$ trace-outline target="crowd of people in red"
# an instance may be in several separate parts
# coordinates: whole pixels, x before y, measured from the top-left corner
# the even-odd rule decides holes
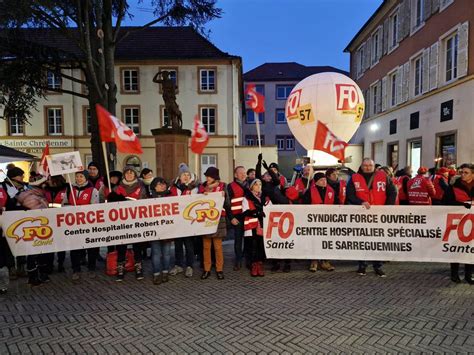
[[[7,177],[0,187],[0,207],[5,210],[25,210],[72,205],[79,205],[221,192],[226,198],[216,234],[199,237],[186,237],[108,247],[106,259],[114,263],[110,274],[116,275],[116,281],[123,282],[127,272],[134,272],[137,281],[144,279],[143,260],[150,257],[153,271],[153,283],[157,285],[168,281],[170,277],[182,273],[189,278],[193,276],[197,257],[202,267],[201,279],[205,280],[211,276],[211,269],[214,264],[217,279],[224,280],[224,260],[222,242],[226,237],[234,241],[234,259],[233,270],[238,271],[246,267],[252,277],[265,276],[265,253],[263,239],[263,207],[267,204],[339,204],[362,205],[366,208],[376,205],[463,205],[470,209],[474,193],[474,164],[463,164],[456,170],[443,167],[436,169],[419,168],[414,178],[410,166],[395,173],[388,167],[376,166],[371,159],[364,159],[359,170],[342,179],[336,168],[315,172],[311,165],[304,166],[300,176],[290,184],[280,172],[277,163],[267,164],[260,154],[255,168],[246,170],[242,165],[235,168],[233,181],[227,184],[221,181],[219,169],[210,166],[204,174],[206,178],[201,184],[185,163],[180,164],[176,180],[169,182],[160,177],[155,177],[152,170],[145,168],[139,173],[130,165],[119,171],[112,171],[107,178],[101,175],[97,163],[90,163],[87,170],[77,172],[71,188],[62,176],[45,177],[31,172],[30,182],[24,181],[25,174],[23,170],[12,165],[8,167]],[[64,264],[66,252],[35,255],[14,258],[4,237],[0,237],[0,292],[6,292],[9,280],[27,275],[30,286],[37,286],[50,281],[49,275],[54,271],[65,272]],[[73,283],[80,283],[82,275],[81,268],[87,265],[88,277],[95,278],[97,262],[103,260],[98,247],[81,250],[70,250]],[[309,266],[311,273],[318,270],[331,271],[335,269],[329,260],[312,260]],[[291,260],[271,260],[271,271],[291,272]],[[465,265],[464,279],[470,284],[474,284],[473,265]],[[451,280],[460,283],[459,264],[451,264]],[[381,261],[372,261],[374,272],[381,277],[386,277]],[[358,275],[366,275],[367,261],[359,261]],[[171,268],[171,247],[174,243],[174,264]],[[151,248],[151,257],[146,251]]]

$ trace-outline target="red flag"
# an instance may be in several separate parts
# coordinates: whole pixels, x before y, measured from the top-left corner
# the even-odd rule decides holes
[[[264,102],[264,96],[256,91],[255,84],[251,84],[246,86],[245,95],[249,95],[250,97],[246,102],[247,105],[256,113],[262,113],[265,111]]]
[[[347,143],[341,140],[332,133],[325,124],[318,120],[317,124],[317,128],[314,143],[314,149],[322,151],[327,153],[337,158],[341,161],[344,161],[345,157],[345,149],[348,145]]]
[[[50,155],[49,147],[49,143],[47,143],[43,151],[43,152],[39,165],[38,172],[42,174],[40,175],[47,176],[49,175],[49,169],[46,157],[49,155]]]
[[[209,141],[209,136],[198,115],[196,115],[194,121],[194,127],[192,135],[190,148],[194,153],[198,154],[202,154]]]
[[[121,121],[111,114],[100,105],[96,103],[96,109],[98,120],[100,136],[103,142],[115,142],[118,151],[124,153],[141,154],[143,151],[138,138],[132,130]]]

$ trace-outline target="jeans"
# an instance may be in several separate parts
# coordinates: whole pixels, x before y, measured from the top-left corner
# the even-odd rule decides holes
[[[162,272],[168,272],[170,267],[170,256],[171,241],[164,240],[160,241],[151,241],[151,252],[153,273],[158,274]]]
[[[243,227],[243,223],[241,222],[238,226],[231,225],[227,232],[227,234],[231,240],[233,236],[234,240],[235,265],[241,265],[243,257],[244,253],[243,248],[243,239],[244,232]]]
[[[99,251],[99,247],[93,248],[77,250],[71,250],[70,254],[73,273],[81,272],[81,259],[87,251],[87,255],[88,271],[95,271],[97,258]]]
[[[175,265],[178,266],[184,267],[183,259],[184,259],[183,245],[186,249],[186,267],[193,267],[195,258],[194,251],[194,237],[185,237],[183,238],[178,238],[174,240],[175,246]]]
[[[372,261],[372,263],[374,270],[383,268],[382,267],[383,263],[382,261]],[[368,261],[359,261],[359,268],[367,268],[368,264]]]

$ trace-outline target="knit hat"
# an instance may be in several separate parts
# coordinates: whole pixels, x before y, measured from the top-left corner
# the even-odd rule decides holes
[[[427,173],[428,172],[428,168],[422,166],[422,167],[419,168],[417,172],[417,173],[422,175]]]
[[[93,162],[91,162],[88,164],[88,168],[92,167],[92,166],[97,168],[98,169],[99,169],[99,165],[95,162],[91,161]]]
[[[111,177],[109,178],[116,177],[120,180],[121,180],[123,176],[122,172],[118,171],[111,171],[109,175]]]
[[[249,189],[252,189],[253,185],[254,185],[258,182],[262,183],[260,179],[254,179],[254,181],[253,179],[251,183],[250,181]]]
[[[438,174],[442,174],[449,173],[449,169],[446,167],[443,167],[439,168],[437,172]]]
[[[313,178],[313,179],[315,183],[319,180],[323,178],[326,178],[326,175],[324,173],[320,172],[319,172],[315,174]]]
[[[269,169],[275,168],[278,172],[279,171],[279,167],[277,163],[274,162],[269,165]]]
[[[74,174],[78,175],[76,174],[80,174],[84,175],[85,179],[88,179],[89,178],[89,174],[88,170],[81,170],[83,171],[78,171]]]
[[[219,171],[220,170],[215,167],[209,167],[204,174],[206,177],[210,177],[215,180],[220,180]]]
[[[183,162],[184,163],[180,163],[178,169],[178,176],[181,176],[181,174],[186,173],[190,173],[190,170],[187,164]]]
[[[17,167],[13,167],[7,171],[7,176],[9,179],[13,179],[15,177],[24,175],[24,171],[21,168]]]

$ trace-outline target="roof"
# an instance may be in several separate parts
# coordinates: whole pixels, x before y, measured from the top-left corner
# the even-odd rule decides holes
[[[132,31],[117,45],[115,59],[119,60],[173,59],[225,59],[240,58],[222,51],[191,27],[160,27],[156,26],[138,30],[140,27],[122,27],[119,36],[123,35],[128,31]],[[25,38],[30,41],[54,48],[78,57],[82,57],[82,53],[75,42],[65,37],[59,30],[48,28],[30,28],[21,30],[25,32]],[[77,28],[70,28],[72,36],[77,36]]]
[[[34,156],[30,154],[22,152],[18,150],[2,145],[0,145],[0,162],[2,163],[18,161],[28,161],[37,160],[37,157]]]
[[[381,4],[366,22],[352,39],[349,43],[344,50],[344,52],[349,52],[352,45],[369,25],[372,21],[382,9],[390,0],[383,0]]]
[[[299,81],[311,75],[324,72],[337,72],[348,76],[348,72],[329,66],[307,66],[294,62],[284,62],[282,63],[265,63],[247,72],[243,75],[244,81],[248,82],[253,81]]]

